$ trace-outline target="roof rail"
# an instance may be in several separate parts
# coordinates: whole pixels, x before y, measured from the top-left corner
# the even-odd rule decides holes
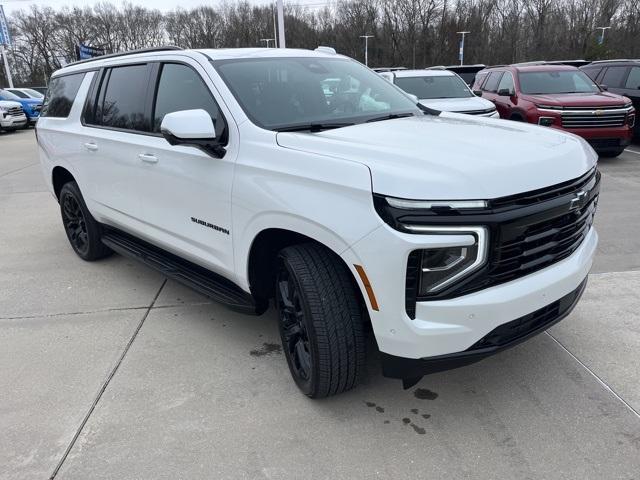
[[[521,62],[512,64],[511,66],[529,66],[544,65],[548,63],[547,61],[530,61],[526,62]]]
[[[408,68],[404,67],[374,67],[371,69],[378,73],[383,72],[390,72],[402,70],[406,70]]]
[[[94,61],[111,58],[121,57],[141,53],[145,53],[165,51],[178,50],[184,50],[180,47],[176,46],[166,46],[162,47],[156,47],[133,50],[125,52],[121,52],[99,56],[87,59],[77,61],[70,63],[64,66],[69,66],[87,63]]]
[[[443,65],[435,65],[437,66],[432,66],[424,68],[427,70],[446,70],[447,68]]]
[[[606,60],[597,60],[590,63],[598,63],[617,62],[626,62],[633,61],[631,62],[640,61],[640,59],[610,59]]]

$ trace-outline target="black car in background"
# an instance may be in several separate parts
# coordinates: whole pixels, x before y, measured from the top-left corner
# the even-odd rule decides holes
[[[444,68],[451,71],[455,72],[457,74],[471,87],[474,83],[477,72],[487,67],[483,64],[476,64],[474,65],[453,65],[445,66]]]
[[[619,60],[611,60],[595,61],[588,65],[581,67],[581,70],[591,77],[597,84],[604,86],[610,91],[614,93],[626,96],[632,101],[637,112],[640,111],[640,59],[623,59]],[[636,121],[634,129],[634,137],[636,140],[640,139],[640,122]]]

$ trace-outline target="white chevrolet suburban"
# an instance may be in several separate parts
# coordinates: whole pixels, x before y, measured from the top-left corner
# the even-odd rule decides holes
[[[274,299],[284,352],[295,384],[309,397],[325,397],[356,386],[365,366],[365,333],[374,332],[385,376],[402,379],[406,389],[426,374],[472,363],[536,335],[569,314],[582,294],[598,238],[592,224],[600,187],[596,154],[585,141],[573,135],[533,125],[436,111],[415,103],[407,94],[358,62],[331,52],[284,49],[181,50],[173,47],[106,56],[69,65],[54,74],[36,133],[44,176],[60,206],[62,221],[72,248],[83,260],[94,261],[115,252],[135,258],[233,309],[260,315]]]

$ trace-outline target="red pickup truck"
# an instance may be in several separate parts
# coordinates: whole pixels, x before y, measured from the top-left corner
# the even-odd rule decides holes
[[[635,118],[635,112],[631,100],[623,96],[614,94],[606,91],[580,70],[571,66],[542,64],[538,65],[516,65],[486,68],[477,74],[473,89],[477,93],[495,103],[501,118],[527,122],[564,130],[585,138],[601,156],[614,157],[620,155],[631,140]]]

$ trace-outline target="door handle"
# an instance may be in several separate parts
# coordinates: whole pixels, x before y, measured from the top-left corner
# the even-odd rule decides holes
[[[91,142],[86,142],[88,143],[84,143],[84,146],[87,150],[92,151],[96,151],[98,150],[98,146],[95,143]]]
[[[158,159],[155,155],[151,154],[139,154],[138,157],[141,160],[147,163],[157,163]]]

